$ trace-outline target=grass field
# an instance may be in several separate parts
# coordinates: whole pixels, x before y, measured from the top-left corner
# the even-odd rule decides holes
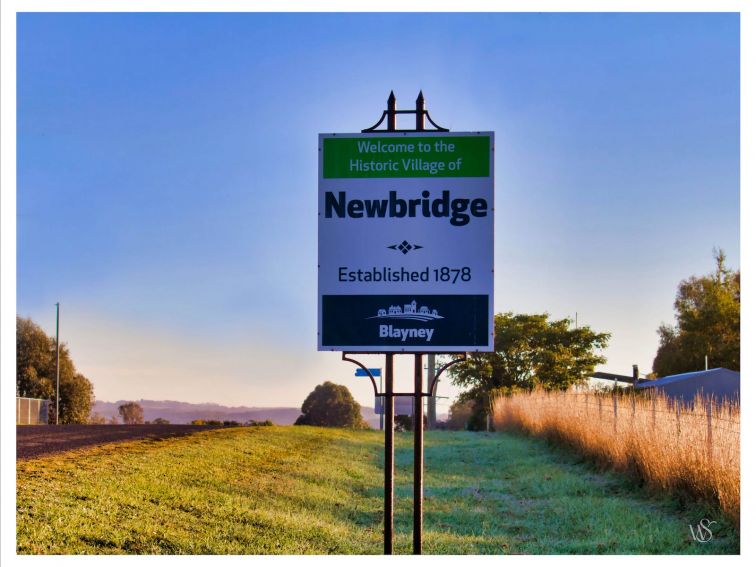
[[[349,431],[303,427],[269,427],[213,430],[173,439],[133,441],[17,463],[17,516],[18,552],[22,554],[76,553],[185,554],[373,554],[382,553],[382,434],[374,431]],[[433,554],[572,553],[739,553],[739,535],[723,520],[702,509],[679,510],[679,503],[650,498],[619,476],[599,474],[566,453],[553,450],[541,440],[503,433],[431,432],[426,437],[425,552]],[[396,553],[411,553],[412,434],[397,434]],[[689,527],[704,517],[716,520],[713,540],[703,545],[692,540]]]

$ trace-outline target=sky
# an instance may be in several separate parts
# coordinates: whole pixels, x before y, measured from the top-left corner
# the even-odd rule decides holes
[[[328,379],[348,386],[363,405],[372,405],[371,389],[338,354],[316,352],[317,254],[317,135],[321,132],[357,132],[377,122],[392,89],[401,108],[411,108],[421,88],[433,121],[454,131],[495,131],[495,312],[547,312],[613,334],[601,370],[629,375],[633,364],[650,373],[662,322],[674,323],[673,300],[680,280],[714,270],[713,247],[722,247],[732,268],[740,267],[740,39],[738,14],[23,14],[17,17],[17,80],[16,309],[53,334],[56,302],[61,302],[61,340],[69,345],[76,367],[92,380],[98,400],[159,399],[255,406],[298,406],[314,386]],[[400,363],[399,386],[411,384],[409,360]],[[439,394],[452,397],[459,392],[443,379]],[[381,357],[365,358],[374,367]]]

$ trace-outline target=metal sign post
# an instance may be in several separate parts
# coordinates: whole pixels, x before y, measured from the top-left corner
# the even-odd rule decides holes
[[[384,555],[393,555],[393,538],[394,534],[393,519],[394,473],[394,371],[393,367],[394,355],[390,353],[386,355],[386,391],[384,401],[385,425],[384,484]]]
[[[423,450],[424,416],[423,405],[422,354],[416,354],[414,364],[414,393],[415,397],[414,404],[414,472],[413,478],[414,482],[413,493],[413,554],[422,554],[423,499],[423,480],[424,458]]]
[[[372,382],[375,396],[384,398],[385,419],[384,494],[384,554],[393,554],[393,541],[394,529],[393,525],[395,460],[394,455],[394,398],[409,396],[414,397],[414,463],[413,486],[413,554],[422,554],[424,449],[423,398],[432,396],[439,378],[444,371],[454,364],[464,361],[467,357],[466,353],[446,353],[457,356],[437,370],[427,392],[423,392],[423,370],[422,353],[386,353],[385,378],[385,392],[380,392],[377,387],[374,376],[366,366],[350,356],[369,353],[352,353],[342,352],[342,360],[353,363],[359,367]],[[412,354],[414,358],[414,368],[415,388],[413,393],[394,392],[394,354]]]
[[[384,554],[393,554],[395,397],[412,397],[414,430],[413,554],[422,554],[424,446],[424,398],[434,396],[439,376],[453,364],[466,360],[468,351],[493,351],[493,132],[450,132],[430,119],[421,91],[412,110],[397,110],[393,90],[379,122],[357,134],[321,134],[319,140],[318,303],[318,350],[342,351],[342,360],[358,365],[357,375],[370,377],[376,398],[383,398],[385,427],[384,490]],[[414,392],[395,392],[394,361],[398,354],[414,356]],[[375,374],[353,355],[385,353],[385,392],[377,388]],[[428,391],[423,391],[423,357],[424,353],[454,357],[437,370],[429,365]],[[415,114],[415,129],[397,129],[396,118],[400,114]],[[435,129],[425,130],[426,119]],[[386,130],[377,130],[386,120]]]
[[[428,401],[427,413],[428,429],[431,430],[436,427],[436,392],[431,389],[431,385],[433,378],[435,375],[435,354],[428,354],[427,371],[428,388],[431,395]]]

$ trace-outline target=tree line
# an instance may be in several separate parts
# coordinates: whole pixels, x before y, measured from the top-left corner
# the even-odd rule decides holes
[[[596,366],[607,361],[597,352],[609,345],[610,333],[592,331],[588,326],[575,327],[570,319],[549,320],[548,314],[515,314],[510,312],[495,315],[495,350],[491,353],[469,353],[466,361],[450,368],[452,383],[465,389],[450,409],[450,427],[484,429],[492,395],[512,393],[517,390],[531,390],[537,386],[547,390],[563,390],[586,381]],[[726,257],[722,249],[714,249],[715,268],[712,273],[701,276],[692,276],[679,283],[674,304],[676,323],[672,325],[662,323],[658,329],[660,343],[653,364],[653,371],[647,378],[656,378],[704,369],[708,357],[708,368],[720,367],[740,371],[740,273],[725,266]]]

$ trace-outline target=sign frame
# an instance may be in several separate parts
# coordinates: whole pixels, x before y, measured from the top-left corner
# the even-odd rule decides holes
[[[411,132],[337,133],[319,135],[318,182],[318,350],[371,353],[440,353],[491,352],[494,348],[494,189],[495,133],[489,131],[441,132],[427,131]],[[466,239],[467,249],[479,254],[474,259],[475,267],[467,270],[476,281],[470,286],[457,285],[473,292],[453,292],[437,280],[446,272],[432,273],[447,267],[442,263],[429,264],[425,270],[408,271],[430,280],[435,275],[436,285],[423,285],[423,280],[401,283],[369,281],[362,293],[355,292],[356,286],[344,285],[343,290],[333,283],[334,265],[329,256],[334,252],[328,246],[349,250],[335,253],[352,258],[360,254],[369,255],[367,245],[361,250],[356,240],[370,237],[364,232],[353,237],[344,229],[331,231],[323,227],[338,222],[363,228],[355,219],[386,234],[394,224],[406,227],[413,222],[414,234],[431,234],[446,241],[437,245],[436,257],[446,254],[458,258],[462,257],[461,246],[454,247],[459,233]],[[363,177],[361,170],[346,176],[326,154],[328,145],[346,138],[357,139],[369,144],[420,144],[428,139],[439,141],[486,138],[487,167],[478,165],[457,175],[434,175],[428,170],[403,177],[386,170],[376,177]],[[397,277],[390,271],[394,266],[398,271],[408,256],[430,255],[428,250],[416,252],[412,247],[425,248],[398,237],[396,243],[385,237],[386,248],[393,248],[397,263],[387,266],[385,258],[379,274],[373,267],[372,277]],[[362,199],[347,201],[347,196],[372,197],[386,194],[395,199],[394,209],[388,210],[382,201],[364,199],[367,207],[378,201],[385,212],[383,218],[360,218]],[[426,327],[400,327],[390,320],[398,315],[404,316],[414,302],[414,309],[427,309],[424,315],[438,314],[437,321],[426,318]],[[430,193],[430,197],[414,208],[414,218],[392,218],[392,213],[403,210],[400,200],[407,202]],[[468,219],[457,219],[457,224],[434,213],[455,210],[451,203],[468,204]],[[385,322],[376,320],[376,338],[366,337],[369,327],[362,320],[381,318],[384,311]],[[435,332],[439,325],[447,324],[451,330],[447,336]],[[486,200],[485,216],[479,202],[473,210],[475,198]],[[389,308],[403,306],[401,314],[388,315]],[[365,311],[361,316],[349,315],[364,307]],[[334,314],[343,319],[334,324]],[[455,325],[453,317],[465,323]],[[325,281],[327,270],[332,281]],[[371,300],[372,313],[366,309]],[[333,327],[339,329],[341,334],[332,332]],[[357,216],[350,218],[350,212],[356,212]],[[433,209],[434,199],[440,203]],[[386,305],[379,303],[385,297]]]

